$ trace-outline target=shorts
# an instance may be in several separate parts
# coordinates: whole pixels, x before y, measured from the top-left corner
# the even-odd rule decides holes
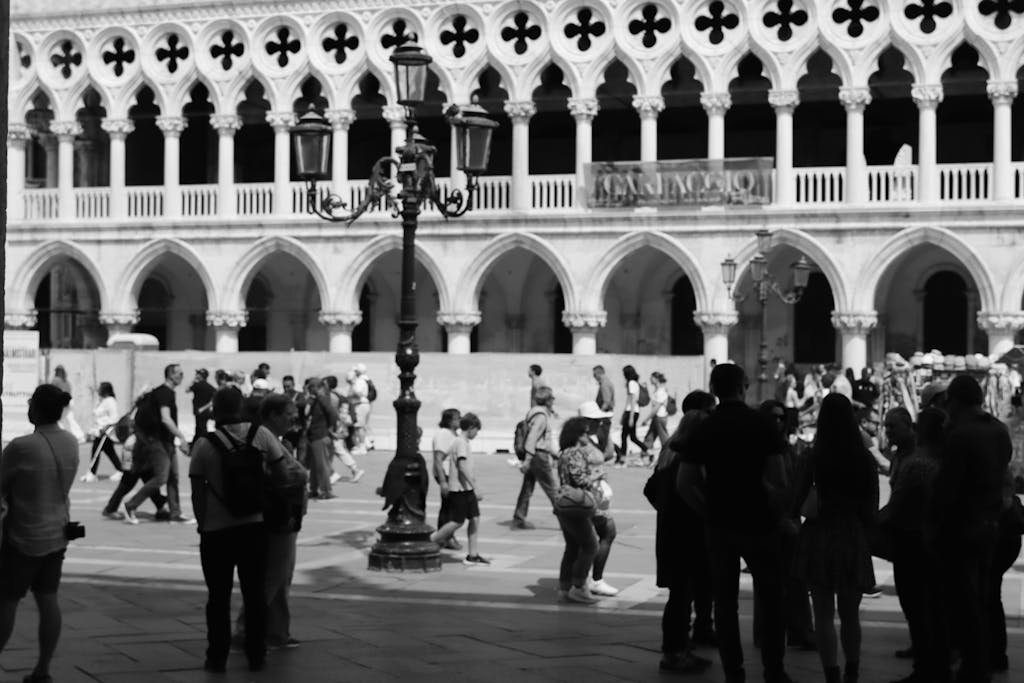
[[[22,600],[30,589],[36,595],[48,595],[57,593],[61,578],[65,549],[39,557],[34,557],[25,555],[6,542],[0,550],[0,595],[9,599]]]
[[[448,521],[462,524],[468,519],[480,517],[480,513],[475,491],[464,491],[450,492],[447,497],[447,503]]]
[[[353,427],[359,429],[366,429],[371,407],[369,403],[356,403],[354,410],[354,420]]]

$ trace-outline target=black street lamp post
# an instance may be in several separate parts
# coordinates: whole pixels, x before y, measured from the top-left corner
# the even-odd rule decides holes
[[[756,233],[758,250],[749,263],[752,285],[751,289],[745,292],[733,291],[733,286],[736,282],[737,262],[729,256],[721,263],[722,277],[730,296],[738,305],[752,293],[756,295],[760,308],[760,342],[758,360],[758,401],[765,400],[765,388],[768,378],[767,305],[770,293],[774,293],[784,304],[793,305],[800,301],[807,286],[811,266],[803,255],[790,267],[793,277],[793,288],[787,292],[782,289],[778,280],[769,272],[767,255],[772,247],[772,236],[769,230],[761,230]]]
[[[441,569],[439,547],[428,539],[433,528],[425,522],[425,502],[429,470],[418,446],[417,414],[420,406],[413,389],[419,356],[415,339],[416,321],[415,282],[415,234],[423,205],[433,205],[445,218],[458,217],[472,209],[478,175],[487,169],[492,131],[497,125],[479,105],[451,106],[445,114],[455,130],[458,168],[467,174],[466,192],[456,189],[442,195],[433,172],[433,160],[436,150],[418,131],[414,115],[415,106],[423,101],[430,56],[411,43],[395,49],[391,57],[395,70],[399,104],[407,107],[407,135],[405,144],[396,149],[397,157],[382,157],[373,165],[365,198],[351,210],[340,196],[317,190],[317,181],[328,178],[331,128],[322,115],[310,109],[293,129],[298,176],[307,183],[307,212],[329,221],[350,223],[383,201],[394,217],[401,217],[403,230],[400,329],[396,360],[399,369],[400,393],[394,403],[397,417],[397,442],[395,458],[389,465],[382,489],[388,511],[387,522],[378,528],[380,539],[370,552],[370,569],[435,571]]]

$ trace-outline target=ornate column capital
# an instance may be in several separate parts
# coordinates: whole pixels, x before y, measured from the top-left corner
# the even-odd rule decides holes
[[[780,111],[791,113],[799,104],[799,92],[796,90],[784,90],[770,89],[768,92],[768,99],[769,103],[777,112]]]
[[[567,104],[568,109],[571,115],[578,121],[591,121],[598,115],[599,109],[599,104],[597,98],[569,98]]]
[[[1000,312],[995,312],[979,311],[976,316],[978,326],[986,332],[990,331],[1014,333],[1024,328],[1024,311]]]
[[[943,99],[943,86],[940,84],[914,84],[911,88],[911,95],[913,100],[919,109],[936,109]]]
[[[235,114],[214,114],[210,116],[210,126],[219,132],[217,133],[222,136],[233,136],[236,131],[240,129],[242,125],[241,118]]]
[[[32,133],[32,129],[27,125],[23,123],[10,123],[8,126],[7,139],[9,145],[13,146],[17,145],[24,146],[31,137]]]
[[[357,326],[363,321],[362,311],[321,311],[318,316],[318,321],[322,324],[328,327],[337,327],[350,330]]]
[[[296,116],[291,112],[267,112],[265,115],[265,120],[273,129],[276,133],[285,132],[289,132],[291,128],[296,122]]]
[[[840,102],[848,112],[861,113],[871,103],[872,99],[869,88],[865,87],[840,87],[838,97]]]
[[[30,311],[24,311],[6,312],[4,315],[4,326],[8,329],[29,329],[35,327],[38,321],[37,311],[34,310]]]
[[[382,109],[382,116],[384,120],[388,122],[391,128],[401,127],[405,125],[407,112],[405,105],[385,105]]]
[[[98,315],[98,322],[103,325],[107,326],[130,327],[138,323],[140,319],[140,312],[137,310],[129,312],[121,312],[101,311]]]
[[[731,96],[729,92],[713,93],[715,92],[701,92],[700,97],[700,103],[708,115],[724,115],[732,105]]]
[[[567,327],[574,330],[583,329],[596,329],[604,327],[607,323],[607,315],[606,311],[563,311],[562,318],[563,324]]]
[[[327,109],[325,112],[325,117],[332,127],[333,131],[348,131],[350,127],[356,119],[356,112],[351,109]]]
[[[437,315],[437,322],[444,327],[449,333],[456,332],[468,333],[476,326],[480,324],[482,320],[482,315],[480,311],[468,311],[466,312],[439,312]]]
[[[694,320],[702,329],[705,333],[726,334],[731,328],[737,324],[739,320],[739,314],[734,310],[732,311],[695,311],[693,316]]]
[[[1015,81],[1002,81],[988,80],[986,88],[987,94],[994,105],[1001,104],[1012,104],[1012,102],[1018,94],[1018,83]]]
[[[240,328],[246,326],[248,317],[248,313],[244,311],[206,311],[206,322],[208,326],[216,328]]]
[[[639,115],[641,119],[657,118],[660,113],[665,110],[665,102],[663,97],[659,95],[655,96],[649,96],[633,95],[632,100],[632,105]]]
[[[506,101],[503,106],[504,111],[514,123],[519,122],[527,122],[536,114],[537,110],[535,103],[529,99],[524,101]]]
[[[61,142],[73,141],[76,136],[82,134],[82,128],[78,121],[51,121],[49,125],[50,130],[57,138]]]
[[[111,140],[124,140],[129,134],[135,130],[134,122],[129,119],[118,119],[104,118],[101,122],[101,127],[109,136]]]
[[[866,334],[878,324],[878,317],[877,313],[873,311],[857,312],[845,312],[833,311],[831,315],[831,321],[834,327],[842,333],[862,334]]]
[[[157,128],[162,131],[165,138],[170,137],[178,137],[188,128],[188,119],[182,116],[158,116],[155,120]]]

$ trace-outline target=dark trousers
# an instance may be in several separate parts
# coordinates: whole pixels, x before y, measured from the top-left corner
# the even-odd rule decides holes
[[[936,649],[948,647],[947,622],[944,612],[946,600],[942,593],[942,584],[935,569],[936,561],[929,553],[917,534],[906,533],[897,536],[897,551],[893,558],[894,579],[900,604],[907,622],[914,656],[913,669],[926,680],[944,681],[949,679],[949,652]]]
[[[690,640],[689,636],[692,595],[692,584],[688,581],[683,580],[669,588],[669,595],[664,607],[661,625],[662,629],[662,642],[661,651],[666,654],[683,652],[688,649]]]
[[[662,653],[679,652],[688,649],[689,641],[691,607],[693,614],[693,634],[711,635],[714,628],[712,616],[713,602],[713,586],[705,532],[703,528],[688,525],[680,528],[678,542],[685,551],[685,560],[673,565],[675,573],[670,578],[669,597],[662,614]]]
[[[153,475],[152,471],[148,469],[141,471],[133,468],[129,471],[125,471],[121,479],[103,511],[106,513],[113,513],[117,511],[123,500],[132,490],[139,481],[148,481]],[[158,511],[165,503],[167,499],[156,490],[150,493],[150,499],[154,504]]]
[[[1007,639],[1005,613],[1002,602],[1001,589],[1003,576],[1014,564],[1021,550],[1021,536],[1011,531],[1001,530],[994,552],[990,576],[990,618],[991,656],[994,663],[1005,658],[1007,654]]]
[[[620,446],[617,452],[616,462],[619,463],[625,462],[630,441],[639,447],[645,456],[648,450],[643,441],[640,441],[636,433],[636,427],[639,416],[637,413],[629,412],[624,412],[621,419],[621,429]]]
[[[538,483],[553,505],[558,486],[555,472],[553,468],[552,457],[549,453],[539,452],[531,458],[529,470],[524,474],[521,489],[517,499],[514,515],[514,521],[525,521],[527,516],[531,497]]]
[[[745,680],[738,616],[738,602],[740,567],[740,557],[744,559],[753,576],[755,594],[759,595],[763,627],[763,636],[761,642],[761,656],[766,682],[771,683],[780,678],[784,670],[785,630],[783,606],[784,584],[782,567],[781,532],[775,531],[765,534],[747,534],[710,526],[707,530],[708,548],[713,579],[715,607],[714,611],[720,658],[728,682]]]
[[[660,448],[664,448],[667,444],[669,436],[667,429],[667,418],[654,416],[651,420],[650,425],[644,440],[644,445],[645,451],[650,450],[653,446],[657,438]]]
[[[813,638],[813,622],[807,584],[802,580],[793,576],[791,569],[797,552],[799,535],[790,533],[782,533],[780,547],[784,586],[784,599],[783,608],[787,637],[791,644],[800,643]],[[754,600],[754,615],[753,619],[755,639],[759,643],[763,632],[763,609],[760,604],[759,596],[755,593]]]
[[[560,565],[559,578],[559,586],[561,590],[569,590],[572,586],[580,587],[585,586],[598,551],[598,537],[591,518],[587,517],[567,515],[558,515],[558,519],[563,535],[565,546]]]
[[[223,665],[228,657],[231,635],[231,597],[236,566],[245,610],[245,652],[250,663],[262,662],[265,657],[266,608],[267,532],[262,522],[201,533],[200,548],[201,565],[208,592],[206,611],[208,648],[206,654],[207,663]]]
[[[120,459],[117,454],[112,440],[102,434],[94,439],[91,454],[92,463],[90,468],[90,472],[95,475],[98,469],[100,459],[97,454],[98,450],[102,449],[103,454],[107,456],[116,471],[122,471],[123,467]]]
[[[310,440],[308,446],[308,460],[310,473],[309,482],[311,495],[318,496],[331,495],[333,489],[330,482],[331,470],[331,459],[333,450],[330,438],[326,436],[320,439]]]
[[[208,422],[212,417],[212,411],[203,411],[205,412],[194,413],[195,423],[195,432],[193,440],[193,443],[201,437],[205,436],[208,432],[207,427]]]
[[[143,442],[139,438],[135,448],[145,447],[147,461],[152,469],[153,476],[145,480],[143,485],[126,504],[127,508],[136,509],[148,498],[156,499],[160,498],[159,489],[166,484],[167,492],[166,500],[172,517],[181,516],[181,511],[178,484],[178,472],[177,455],[173,443],[162,442],[157,439],[150,439]]]

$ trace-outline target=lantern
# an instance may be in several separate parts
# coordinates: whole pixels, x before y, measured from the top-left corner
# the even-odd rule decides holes
[[[327,179],[331,145],[330,144],[332,132],[331,127],[323,116],[311,108],[292,129],[297,175],[302,181],[313,181]]]
[[[409,107],[414,107],[424,101],[426,89],[428,65],[432,62],[432,58],[427,54],[415,43],[407,43],[394,49],[389,59],[394,64],[397,90],[397,99],[399,104]]]
[[[493,130],[498,127],[498,123],[489,118],[486,111],[476,103],[460,107],[458,111],[451,119],[456,139],[457,168],[469,175],[478,175],[486,171],[488,164]]]
[[[737,266],[736,262],[732,257],[728,257],[721,263],[722,279],[726,287],[730,290],[735,282],[736,278]]]
[[[762,254],[768,254],[771,248],[772,237],[771,232],[766,229],[756,231],[757,245],[758,251]]]
[[[764,280],[767,268],[767,260],[763,253],[758,253],[752,258],[750,263],[751,275],[752,278],[755,283],[759,284]]]
[[[798,291],[805,289],[808,283],[811,266],[805,257],[801,256],[797,262],[792,266],[794,282],[794,289]]]

